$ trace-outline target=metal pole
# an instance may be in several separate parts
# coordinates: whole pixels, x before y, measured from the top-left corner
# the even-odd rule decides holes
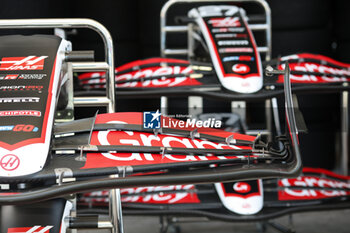
[[[340,163],[341,173],[346,176],[348,175],[348,144],[349,126],[348,122],[349,116],[349,112],[348,114],[349,108],[348,98],[349,94],[348,91],[344,91],[341,95],[341,156]]]
[[[109,206],[110,216],[112,224],[112,233],[124,233],[123,220],[122,211],[121,200],[120,189],[114,189],[110,190],[110,199]],[[118,178],[118,175],[114,175],[111,177],[115,178]]]
[[[278,103],[277,98],[272,98],[271,100],[273,116],[275,124],[276,132],[278,136],[282,135],[282,132],[280,123],[278,107]]]
[[[160,103],[161,111],[162,115],[168,115],[168,98],[165,96],[161,96]]]

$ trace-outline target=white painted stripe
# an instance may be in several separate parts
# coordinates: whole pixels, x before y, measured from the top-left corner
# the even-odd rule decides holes
[[[33,227],[26,232],[27,233],[32,233],[36,230],[42,226],[35,226]]]
[[[45,227],[40,231],[36,232],[39,233],[45,233],[46,232],[54,226],[47,226]]]
[[[27,61],[35,57],[36,56],[29,56],[19,61],[17,61],[13,64],[15,65],[19,65],[22,64]]]
[[[48,57],[49,56],[43,56],[39,57],[37,59],[31,60],[27,62],[28,65],[32,65],[38,62],[39,61],[44,59]]]

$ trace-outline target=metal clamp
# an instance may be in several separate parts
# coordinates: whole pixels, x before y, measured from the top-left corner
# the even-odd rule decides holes
[[[236,142],[235,138],[234,140],[234,135],[233,134],[231,135],[227,137],[226,137],[225,141],[227,145],[230,145],[231,142],[235,144]]]

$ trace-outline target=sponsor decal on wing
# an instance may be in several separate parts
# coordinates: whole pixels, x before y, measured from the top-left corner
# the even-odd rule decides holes
[[[188,138],[179,136],[131,131],[93,131],[91,139],[91,145],[123,145],[146,146],[175,147],[182,148],[231,149],[248,149],[248,146],[241,146],[229,145],[226,143],[218,143],[205,140]],[[130,165],[137,165],[156,164],[199,161],[218,160],[223,160],[237,158],[241,156],[229,155],[213,155],[209,156],[197,155],[160,154],[142,153],[109,153],[88,153],[86,163],[83,169],[91,168]],[[161,124],[162,128],[179,129],[189,131],[198,130],[198,133],[206,133],[214,136],[225,137],[231,136],[234,134],[234,138],[253,141],[255,137],[243,135],[210,128],[210,124],[214,121],[203,121],[191,119],[188,121],[182,121],[162,116],[160,116]],[[143,113],[119,113],[117,114],[107,114],[97,115],[96,123],[134,124],[142,126],[144,125]],[[157,116],[156,111],[146,119],[156,125]],[[155,117],[154,121],[152,122],[152,117]],[[206,128],[204,124],[209,124]]]
[[[10,97],[6,98],[0,98],[0,103],[32,103],[36,102],[36,103],[40,101],[40,97]]]
[[[0,86],[0,91],[40,91],[44,88],[43,87],[42,85],[14,85],[12,86]]]
[[[0,117],[7,116],[30,116],[41,117],[41,112],[36,110],[14,110],[10,111],[0,111]]]
[[[8,154],[4,156],[3,156],[0,161],[0,165],[4,170],[8,171],[12,171],[18,168],[19,164],[20,164],[20,160],[19,159],[16,155],[12,154]]]
[[[23,124],[19,124],[15,125],[10,125],[0,126],[0,131],[5,131],[22,132],[36,132],[38,131],[38,127],[33,126],[35,125]]]
[[[196,203],[200,203],[198,196],[195,192],[195,187],[191,184],[189,185],[181,185],[159,186],[142,187],[134,188],[125,188],[120,190],[121,194],[121,199],[122,203],[135,203],[158,204],[173,204]],[[80,201],[88,203],[103,203],[107,204],[109,201],[109,191],[98,191],[84,194]]]
[[[221,201],[226,208],[231,211],[238,214],[247,215],[255,214],[259,212],[263,207],[263,188],[261,180],[252,180],[250,181],[243,181],[223,183],[216,183],[215,187]]]
[[[320,55],[308,54],[296,54],[281,58],[281,61],[285,61],[290,60],[289,64],[292,74],[291,72],[290,78],[292,83],[304,83],[313,84],[326,83],[343,82],[347,82],[350,77],[350,65],[345,63],[338,62],[328,57]],[[277,81],[279,83],[283,83],[283,76],[279,75]],[[284,69],[285,64],[280,64],[278,69]],[[293,72],[300,72],[305,74],[293,74]]]
[[[242,93],[253,93],[258,91],[263,87],[262,67],[259,55],[253,35],[245,19],[245,14],[244,10],[235,6],[224,5],[220,6],[204,6],[190,10],[188,15],[196,20],[197,23],[208,47],[210,56],[219,80],[223,87],[231,91]]]
[[[33,56],[28,56],[26,57],[3,57],[1,61],[0,62],[0,70],[7,70],[5,71],[12,70],[43,70],[44,66],[44,60],[49,56],[39,56],[41,57]]]
[[[152,58],[126,64],[120,67],[116,68],[116,86],[119,88],[149,88],[166,87],[187,86],[202,85],[199,81],[189,76],[193,73],[193,71],[188,61],[175,59]],[[90,85],[90,88],[105,88],[105,83],[106,81],[104,72],[95,72],[91,73],[86,73],[78,76],[81,81],[81,84],[86,85]],[[159,78],[144,80],[146,78],[151,78],[153,77],[157,77]],[[171,77],[171,75],[172,75],[181,77]],[[117,83],[122,82],[124,83]]]
[[[52,227],[54,226],[44,226],[46,227],[38,226],[34,226],[32,227],[24,227],[10,228],[8,229],[8,233],[50,233],[50,229],[54,228]]]
[[[326,170],[322,169],[304,168],[303,173],[305,174],[297,178],[291,179],[282,179],[278,181],[278,187],[284,188],[278,191],[278,199],[282,201],[291,200],[308,200],[328,198],[334,197],[345,196],[350,195],[350,177],[342,176]]]

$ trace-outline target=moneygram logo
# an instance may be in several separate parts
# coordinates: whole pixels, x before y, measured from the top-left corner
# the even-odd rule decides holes
[[[0,70],[43,70],[44,66],[44,60],[49,56],[39,56],[41,57],[33,56],[29,56],[25,57],[3,57],[1,61],[0,62]]]
[[[251,190],[251,186],[248,183],[244,182],[236,182],[235,184],[234,182],[233,189],[235,191],[241,193],[247,193]]]
[[[243,74],[245,74],[249,72],[250,70],[249,66],[245,64],[236,64],[232,66],[232,71],[236,73]]]

